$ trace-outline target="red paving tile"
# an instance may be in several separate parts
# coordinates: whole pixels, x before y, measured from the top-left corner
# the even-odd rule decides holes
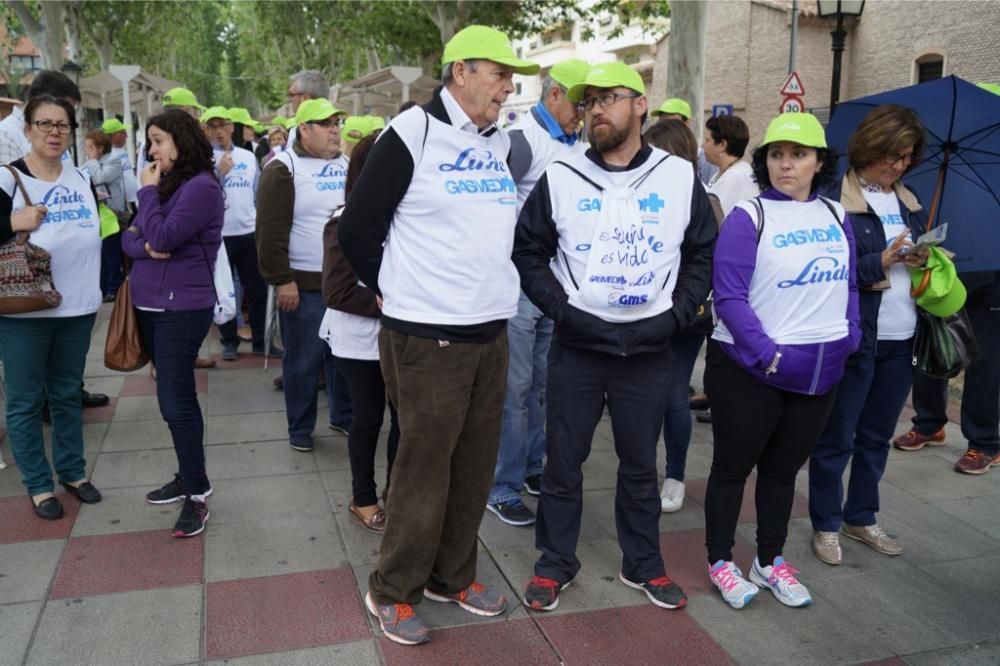
[[[51,598],[79,597],[197,583],[203,580],[203,538],[174,539],[168,529],[149,531],[70,538],[56,575]]]
[[[229,581],[208,584],[206,598],[206,658],[215,659],[296,649],[370,638],[371,631],[364,614],[355,580],[349,567],[335,569]]]
[[[110,423],[113,417],[117,401],[117,397],[111,397],[108,405],[101,407],[87,408],[82,410],[84,424],[97,423]]]
[[[537,618],[543,631],[558,651],[567,666],[619,664],[653,664],[718,665],[736,663],[685,610],[666,610],[647,605]],[[639,636],[642,640],[630,640]]]
[[[660,538],[661,551],[665,562],[667,575],[680,585],[689,598],[704,594],[716,594],[715,588],[708,577],[707,571],[708,565],[705,544],[705,531],[693,530],[661,533]],[[733,554],[735,562],[744,572],[748,572],[756,552],[754,546],[738,534],[735,539],[736,543]]]
[[[754,496],[756,477],[752,476],[747,481],[744,488],[744,494],[738,523],[756,523],[756,512]],[[700,504],[704,506],[704,501],[707,479],[692,479],[685,481],[685,492],[687,496]],[[795,493],[791,516],[793,518],[799,518],[808,516],[808,501],[803,495]]]
[[[432,631],[432,639],[430,643],[416,647],[399,645],[382,636],[378,642],[386,665],[412,666],[431,665],[466,664],[480,666],[506,666],[510,664],[530,664],[534,666],[555,665],[560,663],[557,656],[531,619],[483,623]]]
[[[119,395],[123,397],[150,396],[156,395],[156,382],[148,373],[137,375],[133,375],[126,377]],[[208,382],[208,375],[206,371],[202,370],[195,370],[196,387],[197,393],[203,393],[207,392]]]
[[[30,499],[26,494],[16,496],[0,498],[0,544],[68,538],[79,510],[79,501],[65,493],[57,493],[57,497],[64,507],[64,518],[54,521],[44,520],[35,515]],[[4,473],[11,474],[18,474],[15,468]],[[13,467],[13,461],[8,461],[8,465]]]

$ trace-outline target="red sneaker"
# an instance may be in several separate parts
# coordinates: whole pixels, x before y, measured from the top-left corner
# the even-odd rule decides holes
[[[561,590],[569,586],[569,582],[564,583],[548,578],[540,576],[534,576],[528,583],[523,599],[524,605],[533,610],[540,611],[547,611],[555,609],[558,604],[558,596]]]
[[[920,450],[926,446],[943,446],[945,439],[945,432],[943,428],[935,433],[928,435],[912,430],[896,438],[893,442],[893,446],[897,449],[905,451],[916,451]]]
[[[984,453],[976,449],[969,448],[966,452],[955,464],[955,471],[962,473],[980,475],[985,474],[993,465],[1000,465],[1000,454],[992,455]]]

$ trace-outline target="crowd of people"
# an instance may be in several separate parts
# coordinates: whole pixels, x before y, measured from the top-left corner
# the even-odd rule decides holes
[[[253,354],[280,359],[289,445],[298,452],[313,451],[320,389],[325,386],[330,428],[347,435],[352,482],[349,513],[358,528],[381,534],[381,552],[364,602],[390,640],[411,646],[431,639],[414,606],[425,598],[488,616],[504,613],[508,599],[477,579],[477,532],[487,510],[508,526],[534,526],[539,557],[521,599],[533,611],[551,611],[578,572],[584,470],[597,424],[608,411],[618,461],[614,516],[623,560],[617,578],[661,608],[682,609],[688,597],[667,574],[658,533],[662,514],[681,510],[693,402],[710,407],[714,454],[704,500],[707,574],[729,606],[743,609],[763,587],[785,606],[803,607],[813,600],[784,553],[797,475],[807,462],[814,556],[832,566],[843,562],[840,535],[892,557],[904,549],[879,523],[879,487],[891,446],[907,452],[943,443],[947,383],[912,370],[919,306],[909,287],[929,255],[915,240],[927,227],[925,208],[901,180],[921,159],[925,130],[913,111],[892,105],[873,109],[851,137],[843,176],[819,120],[807,113],[782,113],[757,142],[739,116],[711,117],[698,146],[689,104],[676,98],[650,109],[643,78],[625,63],[558,62],[544,74],[539,102],[507,129],[496,124],[517,74],[532,76],[540,67],[517,57],[506,34],[480,25],[458,31],[444,48],[442,82],[429,103],[405,107],[392,119],[349,115],[328,100],[329,82],[316,70],[292,75],[287,95],[293,118],[275,118],[264,128],[243,109],[201,106],[192,92],[179,87],[163,96],[163,111],[148,120],[136,172],[122,150],[126,127],[114,118],[86,135],[87,162],[77,169],[65,157],[75,132],[79,91],[58,72],[38,75],[25,107],[0,125],[0,243],[24,231],[49,252],[62,303],[56,308],[0,319],[11,449],[38,516],[61,518],[52,475],[80,502],[97,503],[101,492],[86,479],[81,411],[89,396],[81,386],[96,311],[128,287],[178,461],[176,477],[145,496],[150,504],[183,503],[173,534],[187,538],[204,532],[212,489],[204,456],[204,425],[193,373],[217,308],[216,265],[229,266],[246,301],[249,339],[238,319],[219,324],[223,361],[235,360],[245,339]],[[1000,462],[1000,359],[995,345],[987,345],[967,371],[961,428],[970,445],[954,469],[981,475]],[[1000,335],[1000,273],[968,274],[966,309],[979,336]],[[746,484],[756,471],[757,550],[745,576],[732,551]],[[890,442],[911,385],[916,414],[912,431]],[[374,468],[388,407],[387,474],[380,494]],[[693,367],[707,342],[703,396],[692,397]],[[99,206],[113,210],[122,230],[101,240]],[[269,289],[277,306],[281,347],[266,331]],[[43,407],[52,420],[52,464],[47,460],[42,435]],[[661,436],[667,451],[662,487],[656,459]],[[522,492],[538,497],[536,513],[522,501]]]

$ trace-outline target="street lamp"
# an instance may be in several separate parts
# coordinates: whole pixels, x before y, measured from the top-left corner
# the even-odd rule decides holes
[[[62,73],[66,74],[78,87],[80,82],[80,76],[83,69],[81,66],[72,60],[69,60],[65,62],[61,68]]]
[[[829,112],[831,117],[839,100],[842,54],[845,48],[845,40],[847,33],[844,27],[844,17],[860,17],[864,8],[865,0],[817,0],[819,18],[831,18],[836,17],[836,27],[831,33],[832,38],[833,66]]]

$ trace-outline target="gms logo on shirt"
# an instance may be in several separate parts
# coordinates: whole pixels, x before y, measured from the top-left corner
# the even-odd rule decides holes
[[[74,221],[82,228],[94,227],[93,212],[86,204],[86,200],[80,192],[72,190],[63,185],[56,185],[47,191],[36,205],[42,205],[49,209],[41,224],[56,223]]]
[[[495,157],[492,151],[473,148],[465,148],[452,161],[439,164],[438,170],[445,173],[464,172],[476,172],[477,178],[450,178],[444,181],[444,189],[449,195],[500,194],[496,201],[503,205],[516,205],[516,185],[509,176],[504,161]],[[499,177],[485,177],[491,172],[503,175]]]
[[[312,177],[318,179],[316,186],[316,191],[336,191],[345,189],[346,177],[346,170],[337,164],[327,163],[323,167],[318,173],[312,174]]]

